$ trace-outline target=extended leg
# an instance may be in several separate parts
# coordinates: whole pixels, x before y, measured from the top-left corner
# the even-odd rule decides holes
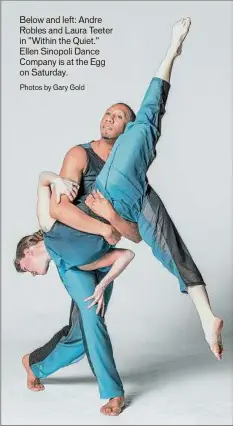
[[[96,186],[103,194],[107,198],[112,202],[116,211],[126,219],[134,221],[138,220],[138,213],[141,209],[142,201],[147,185],[147,171],[152,162],[155,157],[155,148],[161,132],[161,120],[165,111],[165,106],[170,86],[169,81],[172,68],[175,59],[180,52],[180,48],[190,26],[190,21],[188,18],[181,21],[174,26],[172,41],[166,56],[159,69],[155,77],[151,82],[135,120],[133,123],[129,123],[123,135],[118,138],[104,167],[97,178]]]
[[[152,249],[154,255],[172,274],[176,276],[179,282],[181,292],[189,294],[193,301],[199,315],[206,339],[209,344],[212,351],[218,359],[221,359],[223,349],[221,338],[221,332],[223,325],[223,321],[219,318],[214,316],[211,308],[204,281],[188,250],[166,210],[161,200],[154,190],[149,185],[145,196],[142,210],[138,223],[140,233],[143,239]]]
[[[80,328],[79,312],[77,307],[73,302],[70,317],[70,323],[54,335],[51,340],[42,347],[32,352],[29,358],[30,367],[37,378],[44,378],[50,375],[59,369],[78,361],[84,357],[85,351],[83,346],[82,335]],[[83,280],[85,283],[85,275]]]
[[[112,398],[116,401],[117,409],[114,414],[119,414],[124,402],[124,393],[122,383],[116,368],[113,356],[112,346],[110,340],[104,318],[96,314],[96,307],[88,308],[88,302],[84,302],[84,299],[93,294],[97,282],[92,273],[86,272],[88,279],[86,279],[85,285],[77,285],[76,276],[77,268],[73,268],[64,272],[62,279],[65,286],[68,292],[79,308],[80,318],[80,326],[82,333],[84,347],[90,365],[93,372],[96,377],[99,387],[100,397],[105,399]]]
[[[223,320],[215,316],[212,311],[207,291],[205,285],[198,285],[188,288],[188,292],[196,308],[200,318],[206,341],[209,345],[211,350],[219,361],[221,360],[223,352],[223,345],[222,341],[221,334],[223,327]]]
[[[42,379],[50,375],[63,367],[79,361],[85,356],[85,349],[83,344],[82,335],[80,327],[79,316],[77,305],[72,300],[70,312],[69,324],[60,330],[43,346],[24,356],[22,361],[27,373],[27,385],[30,390],[35,391],[44,390],[44,385],[39,381]],[[77,269],[76,276],[77,285],[81,284],[85,285],[86,279],[86,272]],[[112,291],[113,285],[111,283],[106,290],[105,295],[105,313],[109,302]],[[108,271],[108,267],[103,271],[93,271],[92,273],[98,283]]]
[[[80,330],[77,307],[72,300],[70,314],[69,325],[65,326],[54,335],[46,344],[23,357],[22,361],[27,373],[27,385],[29,389],[35,391],[44,390],[44,385],[40,382],[40,378],[44,378],[56,371],[62,367],[78,361],[84,356],[84,351],[80,353],[81,346],[80,344],[82,339]]]
[[[158,194],[148,185],[148,189],[144,198],[142,209],[138,222],[139,231],[143,239],[152,249],[154,255],[172,274],[176,276],[179,282],[181,292],[186,293],[189,286],[192,286],[198,284],[204,284],[203,279],[188,250],[177,230]]]

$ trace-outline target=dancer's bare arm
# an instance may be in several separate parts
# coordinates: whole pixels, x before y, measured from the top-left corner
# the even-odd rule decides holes
[[[93,192],[86,198],[85,202],[88,207],[99,216],[104,218],[110,222],[112,226],[120,232],[122,236],[138,244],[142,239],[139,233],[138,226],[137,224],[126,220],[117,214],[110,202],[106,199],[104,197],[99,190]]]
[[[85,265],[79,266],[79,269],[87,271],[90,271],[113,265],[111,269],[101,282],[105,282],[109,281],[107,285],[120,275],[120,274],[133,259],[135,255],[131,250],[125,249],[112,249],[103,256],[99,259],[89,264]]]
[[[65,195],[61,195],[61,202],[57,204],[56,200],[55,191],[53,190],[52,192],[50,208],[50,213],[53,218],[73,228],[84,232],[101,235],[111,244],[115,244],[120,240],[120,235],[113,227],[91,217],[74,206],[69,198]],[[70,149],[66,155],[59,175],[64,178],[70,179],[80,184],[82,176],[87,164],[87,159],[85,150],[81,147],[77,146]]]
[[[135,243],[139,243],[142,239],[139,232],[137,224],[126,220],[117,214],[111,205],[111,213],[109,216],[109,221],[114,228],[119,232],[121,233],[121,235]]]
[[[104,292],[108,285],[122,273],[133,259],[135,255],[131,250],[123,249],[113,249],[102,257],[103,258],[89,264],[78,268],[86,271],[93,270],[108,266],[112,266],[110,270],[95,288],[94,294],[85,299],[85,301],[93,300],[93,302],[87,307],[90,308],[96,304],[98,304],[96,312],[97,314],[101,311],[102,317],[104,313]]]
[[[51,189],[51,185],[54,184],[56,193],[56,199],[59,203],[62,194],[66,194],[71,201],[76,197],[78,189],[77,183],[63,179],[56,174],[52,172],[47,172],[40,173],[38,184],[38,189],[37,196],[38,194],[37,205],[37,215],[40,227],[43,231],[48,232],[56,220],[51,217],[50,210]]]
[[[87,215],[87,214],[76,208],[66,196],[61,196],[61,203],[57,204],[54,194],[52,192],[51,205],[51,210],[50,212],[52,217],[69,226],[84,232],[102,235],[110,244],[115,244],[119,238],[118,232],[123,236],[136,243],[142,240],[139,234],[137,225],[129,222],[122,218],[111,208],[112,215],[109,221],[111,225],[107,225]],[[81,147],[77,146],[71,149],[67,154],[64,160],[60,175],[64,178],[72,179],[80,184],[81,179],[87,165],[87,158],[85,150]],[[99,216],[104,217],[101,213]]]

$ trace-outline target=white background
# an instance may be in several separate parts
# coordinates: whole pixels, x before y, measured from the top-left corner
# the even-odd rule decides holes
[[[114,2],[38,2],[3,2],[2,35],[2,291],[3,383],[3,424],[102,424],[109,421],[98,414],[98,398],[97,389],[86,361],[59,372],[47,381],[47,391],[37,395],[26,390],[19,357],[48,341],[57,330],[68,322],[70,300],[58,278],[56,269],[52,266],[47,276],[34,278],[25,274],[17,274],[13,265],[16,244],[21,237],[37,230],[36,209],[36,191],[38,175],[41,170],[59,171],[64,155],[71,146],[99,138],[99,122],[106,108],[116,102],[126,102],[137,110],[149,82],[164,56],[169,43],[172,23],[185,15],[192,18],[192,27],[184,46],[182,56],[176,61],[171,81],[172,86],[163,123],[163,133],[158,146],[158,155],[149,172],[150,182],[162,199],[201,272],[207,284],[214,311],[225,319],[225,357],[221,364],[217,363],[204,341],[198,317],[189,297],[180,294],[176,280],[153,257],[148,247],[143,243],[136,245],[125,240],[120,245],[134,249],[136,256],[135,260],[117,281],[107,316],[108,328],[112,339],[116,361],[132,403],[117,420],[110,419],[115,424],[231,424],[229,364],[231,349],[229,339],[232,332],[232,212],[231,208],[232,176],[231,126],[232,108],[232,65],[231,2],[122,1]],[[113,35],[101,38],[101,50],[107,62],[106,68],[78,68],[69,70],[69,76],[64,79],[44,77],[27,79],[19,76],[19,15],[44,16],[72,15],[77,17],[81,15],[103,17],[105,27],[114,28]],[[22,81],[28,84],[57,84],[86,83],[86,92],[20,92],[19,85]]]

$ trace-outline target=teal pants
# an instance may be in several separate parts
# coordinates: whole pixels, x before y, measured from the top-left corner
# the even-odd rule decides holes
[[[125,218],[126,214],[123,208],[126,204],[127,219],[137,221],[139,214],[139,207],[146,189],[146,172],[155,155],[155,144],[159,136],[158,125],[163,114],[167,95],[166,89],[169,85],[158,79],[153,79],[143,101],[135,122],[128,125],[124,135],[119,137],[108,160],[97,178],[97,185],[102,191],[104,195],[109,195],[106,191],[111,190],[111,199],[116,210]],[[62,366],[78,360],[86,353],[93,372],[97,379],[101,398],[108,398],[123,395],[123,387],[115,365],[111,343],[104,320],[100,315],[96,315],[96,306],[87,310],[87,304],[84,299],[94,293],[96,283],[92,273],[82,273],[82,282],[79,286],[80,272],[76,267],[68,268],[66,264],[60,257],[57,261],[54,251],[52,257],[56,264],[62,281],[66,289],[78,308],[80,314],[79,319],[79,328],[81,332],[77,339],[76,347],[72,347],[71,353],[67,349],[64,357],[61,345],[59,343],[59,358]],[[43,377],[46,372],[42,363],[30,365],[36,377]],[[58,352],[57,346],[50,356],[52,364]],[[46,357],[47,374],[53,368]],[[131,156],[130,162],[126,159],[126,169],[123,165],[126,154]],[[122,146],[126,150],[125,155],[122,151]],[[132,184],[128,177],[131,173]]]
[[[185,293],[188,285],[203,284],[203,280],[199,272],[160,199],[148,184],[146,173],[156,154],[156,145],[161,132],[161,120],[165,110],[165,106],[170,84],[155,78],[151,82],[139,111],[135,122],[128,124],[124,134],[119,137],[113,148],[108,160],[97,178],[96,186],[113,205],[116,211],[126,219],[138,223],[140,233],[145,242],[149,244],[155,257],[161,261],[166,268],[178,278],[181,291]],[[45,377],[60,368],[82,358],[85,352],[88,357],[91,366],[98,381],[101,399],[123,394],[123,387],[116,369],[113,357],[111,344],[104,321],[101,317],[95,314],[96,307],[88,310],[83,300],[92,294],[98,279],[94,278],[95,272],[87,273],[73,268],[63,272],[61,277],[66,288],[74,302],[80,315],[76,315],[74,323],[68,326],[67,331],[63,329],[57,337],[59,341],[55,344],[55,336],[50,342],[50,352],[42,359],[39,349],[30,355],[30,364],[32,369],[37,377]],[[51,344],[55,345],[51,349]]]
[[[111,342],[108,333],[104,318],[96,314],[96,306],[87,309],[88,303],[83,300],[94,293],[95,287],[107,272],[95,271],[86,272],[73,268],[63,272],[60,271],[62,281],[75,304],[72,305],[70,324],[59,332],[43,347],[30,354],[30,360],[31,368],[37,378],[42,378],[46,377],[61,368],[78,361],[86,355],[93,373],[96,377],[99,388],[100,398],[106,399],[124,394],[122,383],[116,368],[114,360]],[[107,307],[112,291],[112,284],[110,284],[105,292],[105,307]]]
[[[134,122],[129,123],[124,133],[117,140],[111,152],[110,157],[98,176],[96,182],[96,186],[111,203],[119,215],[130,221],[137,222],[140,234],[143,240],[151,247],[153,254],[178,280],[181,292],[186,294],[188,285],[204,284],[203,279],[184,244],[160,199],[148,184],[147,172],[156,155],[156,145],[161,134],[161,121],[165,111],[166,102],[170,87],[169,83],[158,78],[153,78]]]
[[[99,174],[96,180],[96,186],[111,203],[119,215],[130,221],[138,222],[142,208],[143,202],[148,185],[147,174],[149,168],[156,155],[156,145],[161,133],[161,121],[165,111],[165,106],[170,87],[169,83],[158,78],[153,78],[145,95],[141,106],[134,122],[130,122],[126,127],[125,132],[119,136],[104,167]]]

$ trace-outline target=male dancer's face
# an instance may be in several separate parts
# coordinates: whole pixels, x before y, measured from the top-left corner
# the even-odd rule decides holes
[[[128,109],[125,105],[116,104],[107,109],[101,121],[100,126],[101,136],[102,138],[110,141],[111,140],[115,141],[119,135],[123,133],[126,125],[131,119],[130,113]]]

